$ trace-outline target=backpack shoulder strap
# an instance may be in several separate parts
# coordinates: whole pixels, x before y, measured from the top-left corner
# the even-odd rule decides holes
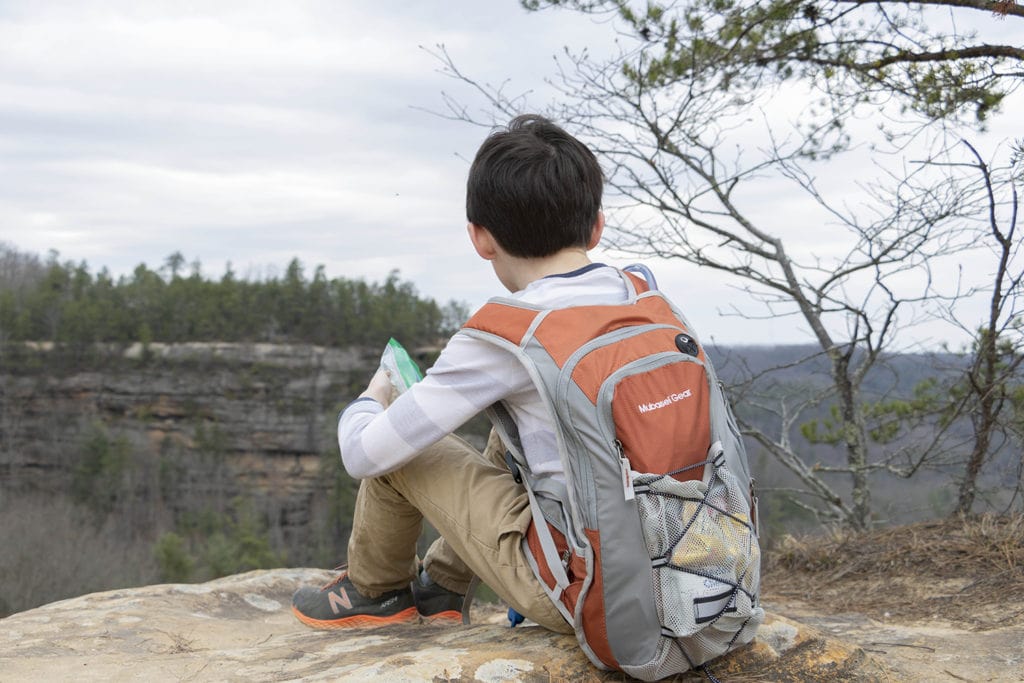
[[[522,305],[513,299],[493,298],[486,303],[463,325],[462,332],[472,337],[486,341],[506,349],[521,361],[524,357],[521,346],[543,316],[540,310]],[[499,401],[485,411],[507,450],[506,461],[518,480],[521,479],[521,472],[529,473],[529,468],[524,455],[517,426],[506,406]]]
[[[542,504],[538,501],[537,493],[545,494],[557,500],[563,500],[566,494],[564,485],[556,486],[557,490],[549,490],[555,483],[535,479],[530,471],[522,447],[518,428],[506,406],[500,402],[488,408],[486,412],[506,448],[506,461],[517,480],[526,490],[536,524],[532,525],[537,535],[545,561],[555,580],[555,588],[549,593],[556,605],[560,604],[559,600],[562,593],[570,584],[550,530]],[[464,331],[474,337],[482,338],[507,348],[522,360],[526,356],[521,348],[545,316],[546,310],[526,305],[511,299],[497,298],[491,300],[472,316],[463,327]]]
[[[513,299],[499,297],[490,299],[463,325],[463,330],[472,330],[485,333],[504,340],[510,344],[518,347],[538,322],[542,309],[523,304]]]

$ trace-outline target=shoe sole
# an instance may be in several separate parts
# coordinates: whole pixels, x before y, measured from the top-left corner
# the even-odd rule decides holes
[[[430,615],[420,615],[424,623],[433,624],[447,625],[462,624],[462,616],[461,611],[449,610]]]
[[[417,622],[419,618],[419,614],[414,606],[392,615],[385,616],[357,615],[331,620],[320,620],[309,617],[303,614],[292,605],[292,611],[297,619],[311,628],[324,630],[345,629],[362,629]]]

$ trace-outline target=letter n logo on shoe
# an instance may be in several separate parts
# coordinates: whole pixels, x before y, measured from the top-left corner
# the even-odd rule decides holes
[[[331,590],[328,594],[328,599],[332,610],[335,615],[339,614],[341,606],[342,607],[349,610],[353,607],[344,587],[338,587],[338,594]]]

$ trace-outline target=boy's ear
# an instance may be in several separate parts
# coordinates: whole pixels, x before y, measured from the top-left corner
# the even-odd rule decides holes
[[[486,228],[480,225],[471,222],[467,224],[467,231],[474,248],[480,257],[488,261],[493,260],[497,256],[496,242],[494,238]]]
[[[590,239],[587,244],[587,250],[591,250],[597,246],[602,236],[605,223],[605,219],[602,211],[598,211],[596,219],[592,230]]]

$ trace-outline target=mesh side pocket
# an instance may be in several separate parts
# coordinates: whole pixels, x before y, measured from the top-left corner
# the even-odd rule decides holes
[[[655,475],[640,475],[634,484],[648,488],[637,500],[646,542],[654,564],[656,601],[664,626],[680,638],[690,638],[684,647],[697,662],[722,654],[734,641],[733,637],[760,609],[751,601],[759,583],[759,550],[750,526],[749,511],[735,479],[725,467],[720,467],[712,477],[710,489],[703,481],[681,481]]]

